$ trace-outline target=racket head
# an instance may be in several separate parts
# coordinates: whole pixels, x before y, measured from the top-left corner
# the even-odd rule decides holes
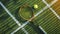
[[[34,9],[28,5],[27,4],[22,6],[21,6],[18,13],[20,17],[21,17],[25,20],[28,20],[34,16]]]

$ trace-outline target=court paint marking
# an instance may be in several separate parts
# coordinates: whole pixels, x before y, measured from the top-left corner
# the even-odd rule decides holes
[[[13,30],[14,33],[21,29],[22,28],[30,22],[28,21],[30,21],[36,17],[40,14],[45,10],[50,7],[45,6],[44,8],[35,15],[33,16],[35,17],[33,17],[26,22],[14,31]],[[58,1],[55,0],[51,2],[50,6],[51,6]],[[40,28],[42,28],[41,25]],[[44,30],[43,29],[43,31],[44,31]]]
[[[50,7],[48,8],[54,13],[56,17],[60,20],[60,16],[55,12],[45,0],[42,1],[48,6],[46,7]],[[58,0],[56,0],[56,1],[57,1]]]
[[[39,28],[46,34],[47,34],[47,33],[40,25]]]
[[[10,12],[3,4],[1,1],[0,4],[3,8],[10,16],[16,23],[18,26],[22,26],[21,25],[19,22]],[[27,34],[28,34],[28,33],[23,27],[22,30]],[[13,33],[12,33],[10,34],[15,34]]]

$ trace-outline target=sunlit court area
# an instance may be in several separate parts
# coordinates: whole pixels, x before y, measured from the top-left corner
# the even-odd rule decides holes
[[[0,34],[60,34],[60,0],[0,0]]]

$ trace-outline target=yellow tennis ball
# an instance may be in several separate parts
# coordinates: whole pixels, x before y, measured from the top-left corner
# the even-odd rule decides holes
[[[36,4],[34,4],[34,9],[37,9],[38,7],[38,5]]]

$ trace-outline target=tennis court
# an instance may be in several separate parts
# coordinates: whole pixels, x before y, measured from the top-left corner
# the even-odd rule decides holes
[[[8,1],[8,0],[0,0],[0,34],[60,34],[60,0],[10,0]],[[28,5],[29,7],[33,7],[34,4],[37,4],[38,5],[38,8],[33,10],[34,12],[33,14],[35,15],[33,17],[29,17],[30,15],[32,15],[30,12],[27,11],[30,11],[31,9],[29,9],[27,10],[27,8],[25,8],[26,10],[23,11],[22,12],[19,12],[20,11],[20,9],[22,6],[27,6]],[[30,18],[28,20],[23,19],[26,17],[26,18]],[[20,16],[21,13],[23,16]],[[26,12],[23,12],[26,11]],[[45,2],[45,1],[47,1]],[[26,4],[28,4],[26,5]],[[30,13],[30,14],[29,13]],[[30,19],[31,18],[31,19]]]

